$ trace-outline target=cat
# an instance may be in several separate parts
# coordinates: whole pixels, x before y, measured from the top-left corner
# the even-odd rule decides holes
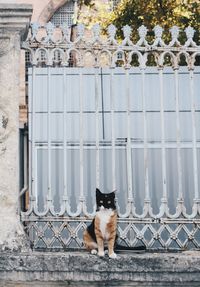
[[[97,187],[96,192],[96,201],[97,211],[95,217],[92,222],[87,228],[84,232],[83,237],[84,244],[87,250],[88,250],[93,254],[98,254],[102,258],[105,254],[104,247],[107,242],[108,254],[110,258],[115,259],[117,256],[114,250],[117,234],[117,214],[115,202],[115,193],[113,192],[106,194],[102,193]]]

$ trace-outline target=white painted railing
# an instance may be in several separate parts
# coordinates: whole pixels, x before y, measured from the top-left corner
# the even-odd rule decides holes
[[[23,46],[29,52],[32,66],[29,70],[29,161],[30,178],[29,182],[30,202],[27,212],[22,212],[22,220],[27,223],[28,232],[35,248],[78,247],[82,246],[81,233],[88,219],[95,215],[95,190],[97,186],[105,193],[116,189],[119,219],[119,234],[122,241],[129,245],[134,245],[141,241],[150,248],[173,248],[200,247],[199,237],[200,229],[199,223],[200,207],[199,173],[200,159],[200,129],[198,125],[200,118],[200,98],[198,86],[200,75],[199,61],[200,47],[193,41],[194,31],[190,26],[185,30],[187,41],[181,45],[178,39],[179,31],[176,26],[171,29],[172,40],[167,45],[162,38],[162,28],[158,26],[154,27],[155,38],[152,44],[146,41],[147,29],[143,26],[138,29],[139,39],[137,43],[131,42],[131,29],[127,26],[123,27],[124,39],[120,44],[115,38],[116,28],[112,25],[108,27],[108,37],[100,35],[100,25],[94,25],[93,34],[84,32],[84,25],[76,26],[77,37],[71,42],[68,26],[56,30],[50,22],[46,27],[40,28],[38,24],[32,24],[32,33]],[[147,66],[148,55],[153,55],[156,66]],[[182,56],[187,64],[182,66]],[[133,60],[136,55],[138,64]],[[70,67],[72,58],[74,67]]]

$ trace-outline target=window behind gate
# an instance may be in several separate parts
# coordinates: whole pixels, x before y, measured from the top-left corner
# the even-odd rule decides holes
[[[65,23],[69,26],[71,26],[73,24],[73,20],[75,9],[75,5],[73,0],[71,0],[66,3],[66,4],[61,7],[55,12],[53,16],[50,20],[54,25],[59,27],[61,25],[64,23]]]

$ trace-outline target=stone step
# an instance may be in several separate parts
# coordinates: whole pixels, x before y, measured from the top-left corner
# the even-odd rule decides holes
[[[91,255],[84,251],[80,252],[40,252],[18,253],[0,252],[0,287],[8,287],[12,286],[19,287],[25,287],[34,286],[43,287],[74,286],[78,287],[87,286],[93,287],[102,286],[122,286],[153,287],[160,286],[164,287],[179,286],[189,287],[200,286],[200,252],[196,251],[173,253],[155,253],[145,252],[140,254],[134,253],[126,253],[118,254],[117,259],[109,259],[108,256],[101,258],[95,255]]]

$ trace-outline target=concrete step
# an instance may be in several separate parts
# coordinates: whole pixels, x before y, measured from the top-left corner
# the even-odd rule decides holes
[[[0,287],[28,287],[32,286],[36,287],[47,287],[70,286],[79,287],[120,286],[155,287],[159,286],[166,287],[172,286],[183,287],[200,287],[200,251],[191,251],[176,253],[151,253],[147,252],[141,253],[126,253],[118,254],[117,259],[109,259],[108,256],[101,258],[83,251],[84,252],[42,252],[14,253],[4,252],[0,253]]]

